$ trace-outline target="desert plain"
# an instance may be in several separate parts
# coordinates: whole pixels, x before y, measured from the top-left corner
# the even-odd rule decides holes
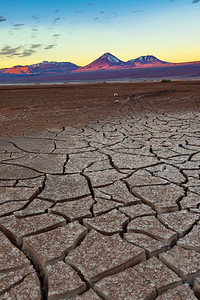
[[[175,81],[171,82],[138,82],[78,84],[24,85],[0,86],[0,299],[35,300],[71,299],[76,300],[191,300],[200,299],[200,81]]]

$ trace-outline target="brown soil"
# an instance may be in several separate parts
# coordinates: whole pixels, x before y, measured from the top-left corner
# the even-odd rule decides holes
[[[91,121],[101,119],[107,117],[130,114],[129,115],[144,113],[148,112],[157,113],[177,111],[197,111],[200,107],[200,81],[175,81],[170,83],[144,83],[105,83],[70,85],[66,84],[60,85],[8,86],[0,86],[0,136],[13,136],[25,134],[33,132],[38,132],[44,129],[60,128],[68,126],[81,126]],[[118,96],[113,95],[118,92]]]

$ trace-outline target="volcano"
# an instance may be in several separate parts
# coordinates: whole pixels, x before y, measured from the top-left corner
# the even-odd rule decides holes
[[[152,55],[149,55],[145,56],[141,56],[135,59],[134,59],[127,61],[127,63],[134,66],[135,67],[160,67],[166,65],[173,65],[173,63],[171,63],[160,60],[154,56]]]
[[[113,55],[107,52],[91,63],[79,69],[79,71],[92,71],[103,70],[110,69],[108,70],[120,69],[124,68],[126,65],[127,64]]]
[[[22,66],[20,65],[9,68],[0,69],[0,82],[4,82],[21,81],[25,80],[29,81],[62,80],[68,81],[69,80],[80,80],[122,78],[130,78],[139,76],[139,78],[167,77],[192,77],[200,76],[200,61],[180,63],[174,63],[163,61],[152,55],[141,56],[137,58],[126,61],[122,61],[115,56],[108,52],[107,52],[88,65],[82,67],[70,62],[43,61],[43,62],[36,64]]]

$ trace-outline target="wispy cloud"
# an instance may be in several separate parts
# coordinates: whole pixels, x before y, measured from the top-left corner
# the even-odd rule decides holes
[[[112,14],[112,18],[117,18],[118,16],[117,12],[113,12]]]
[[[12,47],[8,45],[4,46],[0,51],[0,56],[8,57],[12,58],[16,56],[21,57],[25,57],[30,56],[36,52],[41,46],[42,48],[42,44],[33,44],[27,47],[20,46],[16,47]]]
[[[36,20],[40,18],[39,17],[38,15],[32,15],[32,18]]]
[[[34,49],[39,48],[43,45],[41,44],[32,44],[31,47],[31,49]]]
[[[52,49],[57,45],[53,44],[49,44],[51,45],[47,45],[44,49],[44,50],[48,50]]]
[[[35,50],[31,49],[26,49],[18,56],[21,57],[25,57],[30,56],[36,52]]]
[[[55,23],[61,19],[62,18],[58,17],[54,19],[53,22]]]
[[[36,27],[32,27],[31,30],[31,39],[33,39],[37,37],[39,33],[39,29]]]
[[[14,47],[12,47],[8,45],[4,46],[0,51],[0,55],[3,56],[8,56],[12,57],[14,56],[18,56],[20,55],[20,51],[22,48],[22,46]]]
[[[192,3],[193,4],[200,2],[200,0],[193,0]]]
[[[12,29],[15,30],[21,30],[22,28],[25,24],[21,23],[16,24],[12,25]]]
[[[0,17],[0,22],[3,22],[7,20],[5,17],[1,16]]]
[[[94,21],[97,22],[101,23],[103,22],[107,22],[105,23],[111,22],[113,18],[117,18],[118,16],[117,12],[113,11],[115,12],[113,12],[109,15],[105,15],[106,12],[103,10],[101,11],[99,11],[99,15],[98,15],[94,17],[93,18]]]
[[[55,34],[51,37],[56,38],[57,38],[61,36],[60,34]]]
[[[12,25],[15,27],[21,27],[25,25],[26,24],[20,23]]]

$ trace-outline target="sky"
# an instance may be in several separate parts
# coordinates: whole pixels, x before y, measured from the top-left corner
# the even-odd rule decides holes
[[[45,60],[50,61],[68,61],[84,67],[107,51],[125,61],[136,58],[142,55],[153,55],[162,60],[170,62],[200,61],[200,0],[129,0],[101,0],[97,1],[89,0],[75,0],[71,1],[65,0],[0,0],[0,68],[11,67],[15,65],[27,65],[39,63]]]

